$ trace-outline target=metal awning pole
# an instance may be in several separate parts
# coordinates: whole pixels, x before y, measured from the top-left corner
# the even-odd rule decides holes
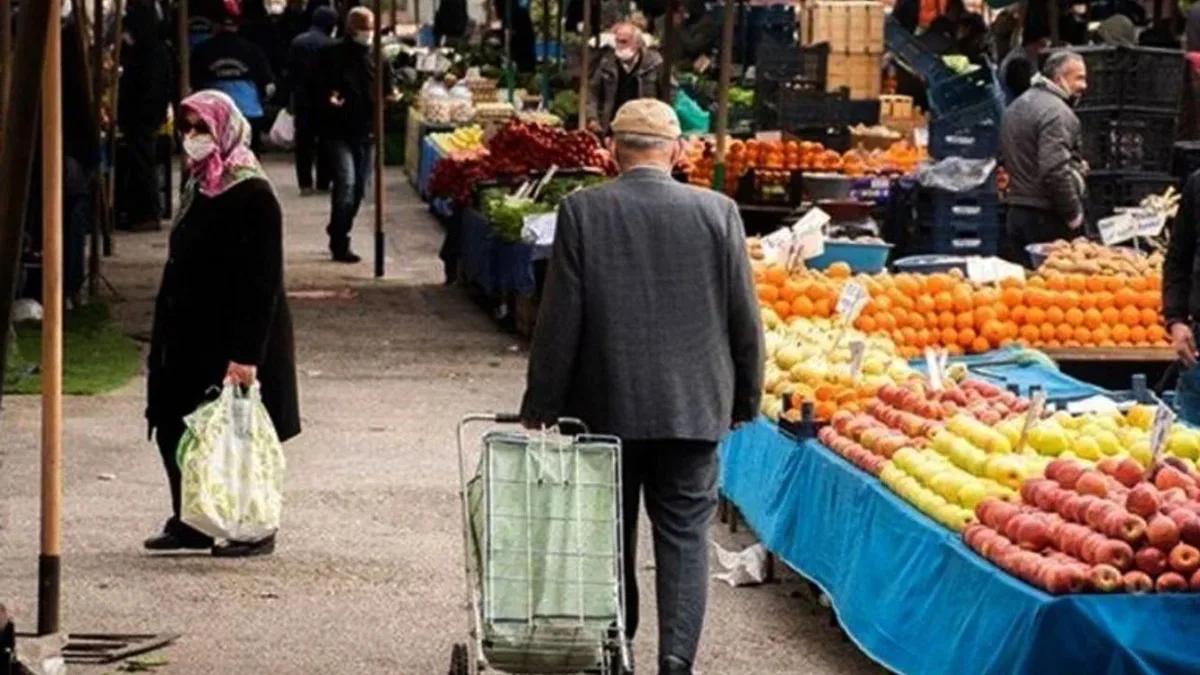
[[[41,487],[41,543],[38,580],[38,634],[45,635],[59,632],[60,584],[61,579],[60,546],[62,471],[62,427],[63,229],[63,173],[61,45],[61,0],[45,0],[49,7],[42,88],[42,214],[43,218],[41,368],[42,424]]]
[[[374,121],[374,199],[375,203],[374,224],[374,274],[377,279],[385,275],[385,244],[383,227],[384,217],[384,175],[383,152],[384,120],[384,103],[383,67],[381,15],[381,0],[374,0],[374,11],[376,15],[374,37],[374,81],[373,85],[375,94]]]
[[[583,0],[583,35],[581,59],[580,88],[578,99],[578,111],[577,116],[579,129],[587,129],[587,110],[590,91],[590,62],[592,31],[592,0]]]
[[[104,0],[94,0],[92,15],[93,38],[91,63],[92,71],[92,113],[98,132],[98,139],[103,139],[103,130],[101,123],[103,92],[104,16]],[[91,225],[88,264],[88,297],[93,300],[98,297],[101,268],[100,257],[102,224],[106,216],[104,192],[97,188],[94,209],[94,216]],[[103,177],[104,173],[102,161],[93,184],[99,186],[104,185]]]
[[[728,130],[729,104],[729,94],[732,64],[732,49],[734,21],[734,0],[726,0],[723,12],[722,39],[719,74],[718,104],[716,133],[717,143],[713,182],[713,189],[723,193],[725,186],[725,164]]]

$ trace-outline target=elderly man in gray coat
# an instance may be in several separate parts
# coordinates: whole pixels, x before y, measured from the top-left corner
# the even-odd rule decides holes
[[[734,202],[718,193],[673,181],[669,172],[682,151],[679,122],[672,108],[654,99],[638,99],[625,104],[613,119],[613,151],[623,174],[615,181],[570,195],[559,206],[555,241],[529,363],[528,384],[521,412],[525,425],[534,428],[565,415],[580,417],[594,431],[623,438],[624,536],[627,626],[631,640],[638,623],[636,547],[640,496],[644,495],[654,537],[659,627],[659,674],[691,674],[705,613],[708,574],[707,530],[716,505],[717,443],[729,428],[754,418],[760,402],[764,351],[760,321],[741,220]]]

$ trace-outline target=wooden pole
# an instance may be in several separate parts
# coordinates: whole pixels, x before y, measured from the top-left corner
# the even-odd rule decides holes
[[[716,132],[717,140],[713,189],[723,193],[725,186],[725,164],[729,109],[729,93],[732,65],[732,50],[734,19],[734,0],[725,0],[723,11],[722,38],[720,58],[717,122]]]
[[[515,81],[515,65],[512,55],[512,5],[514,0],[505,0],[505,14],[503,20],[504,33],[505,69],[505,78],[508,102],[512,105],[517,105],[514,99]]]
[[[93,36],[91,65],[92,71],[92,113],[99,132],[98,138],[104,138],[101,122],[103,94],[104,14],[104,0],[94,0],[92,15]],[[100,259],[101,237],[101,225],[105,218],[103,191],[97,188],[90,238],[88,266],[88,297],[94,299],[98,297],[101,268]],[[93,185],[104,185],[102,163],[97,172],[97,181]]]
[[[565,53],[565,49],[563,45],[563,34],[565,19],[565,0],[557,0],[557,21],[556,32],[558,48],[558,66],[560,73],[563,68]]]
[[[124,41],[122,37],[124,25],[124,0],[116,0],[115,9],[115,38],[113,54],[113,66],[110,82],[111,92],[109,125],[107,143],[109,163],[109,171],[107,188],[108,203],[113,205],[115,214],[117,201],[115,196],[116,182],[116,158],[118,126],[119,83],[122,48]],[[110,256],[113,252],[113,244],[110,230],[106,230],[104,240],[104,256]]]
[[[42,292],[43,314],[41,338],[42,440],[41,475],[41,551],[39,563],[38,634],[47,635],[59,632],[62,419],[62,338],[63,308],[62,259],[63,231],[61,45],[61,0],[46,0],[49,7],[42,90],[42,207],[43,219]]]
[[[592,0],[583,0],[583,35],[581,59],[580,88],[578,99],[578,129],[587,129],[587,111],[590,88],[590,59],[592,32]]]
[[[374,119],[374,199],[375,203],[374,224],[374,273],[376,278],[382,278],[386,272],[384,259],[385,245],[383,225],[384,219],[384,175],[383,152],[384,122],[384,90],[383,77],[384,73],[381,32],[381,0],[374,0],[375,22],[374,41],[374,81],[373,86],[375,94]]]
[[[10,327],[21,251],[21,244],[31,179],[40,97],[35,95],[12,97],[0,130],[3,137],[0,143],[0,373],[5,372],[9,350]],[[19,14],[15,48],[11,59],[12,71],[11,86],[15,91],[36,92],[42,88],[42,72],[45,55],[49,6],[43,2],[28,2]],[[0,399],[4,392],[0,386]]]

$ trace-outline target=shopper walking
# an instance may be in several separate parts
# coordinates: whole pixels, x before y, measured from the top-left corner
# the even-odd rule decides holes
[[[362,259],[352,251],[350,233],[365,194],[367,182],[372,169],[372,122],[374,106],[373,88],[375,68],[370,48],[373,37],[375,16],[365,7],[354,7],[347,16],[348,35],[320,51],[316,88],[323,112],[322,124],[318,132],[332,165],[333,183],[330,223],[327,228],[330,251],[335,262],[356,263]],[[395,99],[391,66],[384,60],[384,89],[393,92],[388,99]]]
[[[705,614],[707,583],[707,530],[716,505],[717,443],[732,425],[752,420],[758,410],[764,357],[759,316],[745,245],[743,226],[735,203],[718,193],[682,185],[669,174],[681,151],[679,122],[671,107],[655,99],[639,99],[622,106],[613,121],[614,150],[623,175],[613,182],[570,195],[559,207],[555,242],[533,344],[521,417],[533,429],[565,415],[580,417],[594,431],[623,438],[624,536],[627,627],[631,639],[639,621],[636,550],[639,504],[643,492],[654,533],[659,626],[659,673],[691,674]]]
[[[1082,233],[1084,218],[1083,197],[1085,190],[1084,176],[1087,168],[1080,155],[1081,141],[1080,123],[1072,108],[1086,88],[1086,68],[1082,57],[1075,52],[1063,51],[1052,54],[1047,60],[1043,73],[1036,77],[1031,87],[1007,108],[1003,117],[1001,132],[1001,158],[1010,178],[1006,200],[1008,204],[1006,234],[1002,242],[1002,255],[1013,262],[1031,265],[1025,247],[1029,244],[1069,238]]]
[[[124,222],[135,231],[158,231],[161,212],[155,146],[156,138],[165,122],[172,91],[171,56],[159,35],[156,11],[148,0],[137,0],[129,5],[124,22],[125,45],[121,52],[122,70],[119,85],[118,120],[126,148],[126,171],[120,196],[119,208],[124,214]]]
[[[1180,207],[1174,222],[1163,267],[1162,313],[1176,354],[1183,366],[1176,389],[1176,403],[1182,420],[1192,424],[1200,424],[1200,370],[1196,366],[1199,357],[1195,336],[1195,321],[1200,315],[1200,278],[1196,277],[1198,247],[1197,242],[1197,210],[1200,206],[1200,173],[1193,173],[1188,179],[1182,193]]]
[[[191,56],[190,67],[191,84],[196,90],[213,89],[226,93],[236,104],[240,112],[252,126],[252,144],[257,151],[261,133],[266,131],[265,103],[274,93],[274,76],[268,58],[260,48],[239,34],[238,17],[227,14],[216,34],[196,47]]]
[[[601,57],[591,78],[586,117],[588,128],[595,132],[608,134],[614,115],[626,102],[642,98],[654,98],[665,100],[670,94],[661,90],[660,70],[664,67],[663,57],[656,51],[646,48],[640,30],[631,23],[619,23],[613,27],[614,49],[606,52]]]
[[[269,181],[249,147],[250,126],[227,95],[214,91],[201,91],[183,100],[180,124],[189,175],[156,302],[149,362],[147,420],[162,455],[171,493],[173,514],[159,534],[144,541],[147,550],[208,549],[214,541],[180,521],[181,472],[176,460],[176,450],[184,431],[183,419],[207,399],[210,390],[225,381],[246,385],[260,382],[262,399],[282,443],[300,433],[292,325],[284,286],[281,206]],[[274,536],[255,543],[231,542],[212,548],[213,555],[231,557],[268,554],[274,550]]]
[[[314,159],[316,164],[316,189],[323,191],[328,189],[331,181],[328,156],[319,150],[317,116],[322,104],[317,92],[313,91],[310,82],[318,67],[320,50],[334,43],[332,33],[337,23],[337,14],[332,8],[321,6],[314,11],[311,26],[308,31],[295,38],[290,47],[286,68],[286,76],[291,92],[291,108],[295,125],[295,157],[298,186],[302,194],[311,194],[313,190],[313,171]]]

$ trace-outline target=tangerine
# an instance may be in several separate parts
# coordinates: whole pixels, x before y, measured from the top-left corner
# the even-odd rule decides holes
[[[771,304],[775,303],[780,297],[779,289],[777,286],[768,284],[759,284],[756,288],[758,299],[764,303]]]
[[[1041,333],[1037,326],[1029,325],[1025,325],[1020,328],[1019,333],[1020,338],[1029,343],[1034,343],[1040,340]]]
[[[1004,304],[1010,308],[1014,308],[1023,304],[1024,295],[1020,287],[1005,287],[1001,294],[1001,299]]]
[[[973,342],[970,348],[973,353],[981,353],[989,351],[992,347],[992,343],[987,339],[983,337],[977,337]]]
[[[968,327],[958,331],[957,336],[957,344],[964,348],[969,348],[976,338],[976,334],[974,329]]]
[[[1157,344],[1165,342],[1167,337],[1165,329],[1160,325],[1156,323],[1148,326],[1146,330],[1147,332],[1147,341]]]
[[[1045,320],[1056,325],[1062,323],[1065,315],[1062,309],[1056,306],[1048,308],[1045,312]]]
[[[1130,341],[1139,346],[1144,346],[1147,341],[1148,336],[1146,327],[1140,326],[1133,326],[1130,330]]]
[[[1009,319],[1017,325],[1021,325],[1027,323],[1028,308],[1023,305],[1017,305],[1011,309]]]
[[[791,307],[792,314],[799,317],[806,318],[812,317],[814,313],[814,306],[813,301],[806,296],[801,295],[793,300]]]
[[[1058,306],[1064,310],[1068,310],[1079,306],[1081,299],[1079,292],[1068,290],[1058,295],[1056,299]]]
[[[1073,337],[1075,341],[1081,344],[1089,344],[1092,340],[1091,331],[1086,327],[1080,326],[1075,328]]]
[[[1083,311],[1076,307],[1072,307],[1066,311],[1064,316],[1066,323],[1073,327],[1082,325],[1084,321],[1084,315]]]
[[[871,333],[875,332],[878,326],[874,318],[864,314],[859,317],[855,323],[855,327],[859,330],[865,333]]]
[[[928,313],[935,310],[935,302],[932,296],[923,294],[917,297],[915,303],[917,310],[923,313]]]
[[[832,301],[827,297],[823,297],[815,301],[814,306],[814,316],[823,317],[827,317],[831,316],[833,309]]]
[[[781,318],[788,318],[791,314],[791,303],[786,302],[781,300],[774,303],[774,309],[777,315]]]
[[[1136,307],[1128,306],[1124,306],[1121,310],[1121,322],[1130,326],[1137,326],[1141,320],[1141,312]]]
[[[765,279],[767,283],[777,286],[782,285],[788,278],[788,272],[783,266],[776,264],[767,268],[765,272]]]
[[[1130,327],[1123,323],[1115,323],[1110,327],[1111,335],[1111,339],[1118,344],[1128,342],[1130,335]]]
[[[982,326],[987,323],[996,319],[996,311],[992,305],[984,305],[977,307],[974,311],[974,317],[976,324]]]
[[[1158,313],[1153,309],[1145,308],[1141,310],[1141,324],[1148,327],[1157,324],[1159,320]]]
[[[1083,275],[1077,274],[1072,274],[1067,277],[1067,286],[1071,291],[1082,292],[1087,290],[1087,279]]]
[[[955,327],[961,330],[964,329],[972,329],[975,325],[975,319],[974,314],[970,311],[965,311],[957,315],[955,323]]]
[[[1066,341],[1072,339],[1074,332],[1074,326],[1067,324],[1061,324],[1056,328],[1054,338],[1060,341]]]
[[[954,306],[954,300],[952,295],[946,291],[940,291],[934,295],[935,308],[939,311],[943,312],[951,310]]]
[[[1110,340],[1110,330],[1108,326],[1104,325],[1101,325],[1091,330],[1091,335],[1093,342],[1098,344]]]
[[[1094,329],[1100,326],[1103,322],[1103,318],[1101,312],[1093,307],[1083,312],[1083,324],[1089,329]]]
[[[1038,307],[1032,307],[1027,311],[1026,318],[1026,322],[1030,324],[1037,325],[1044,323],[1047,319],[1046,311]]]
[[[943,346],[947,346],[955,344],[957,339],[957,333],[954,328],[943,328],[940,333],[940,341]]]
[[[952,328],[956,325],[956,315],[949,311],[940,313],[938,316],[937,326],[943,329]]]

